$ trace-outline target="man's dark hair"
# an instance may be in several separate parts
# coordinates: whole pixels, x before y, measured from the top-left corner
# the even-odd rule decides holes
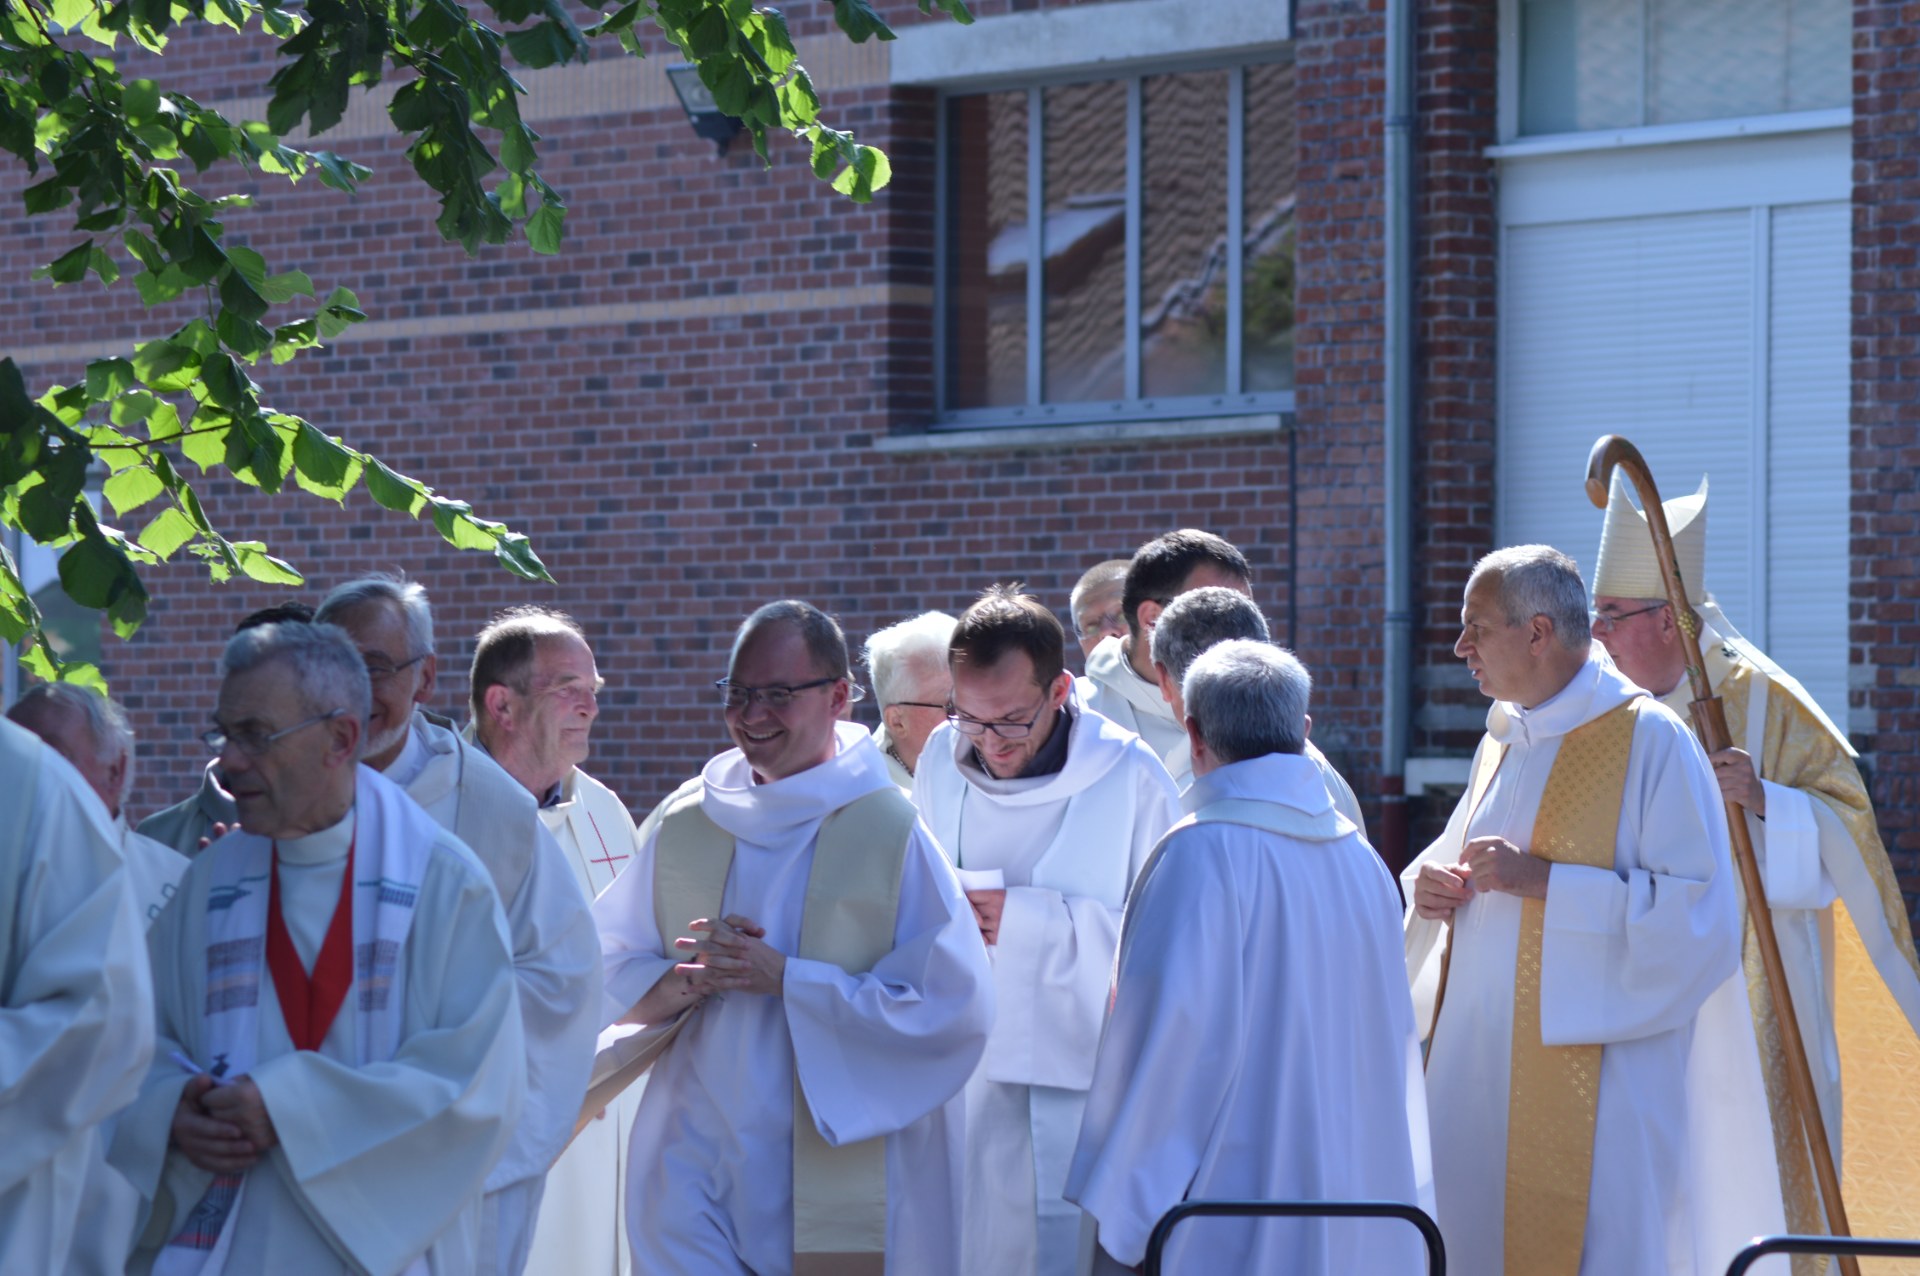
[[[1251,582],[1251,569],[1244,555],[1232,543],[1214,534],[1194,529],[1181,529],[1161,535],[1141,546],[1128,566],[1121,604],[1129,631],[1137,641],[1140,635],[1138,612],[1142,602],[1153,601],[1164,604],[1177,595],[1190,575],[1198,568],[1209,565],[1244,582]]]
[[[833,618],[813,605],[800,600],[787,599],[763,605],[748,616],[738,628],[729,656],[729,672],[746,641],[761,629],[776,624],[790,625],[801,634],[812,661],[827,676],[852,681],[848,649],[843,630]]]
[[[572,617],[559,610],[536,605],[524,605],[502,611],[479,633],[470,673],[470,711],[476,723],[484,720],[485,692],[494,685],[504,685],[521,694],[526,694],[539,643],[544,639],[568,633],[584,640],[585,635]]]
[[[1009,652],[1024,652],[1032,661],[1036,683],[1043,688],[1051,686],[1064,669],[1064,630],[1055,614],[1017,583],[991,585],[961,616],[948,649],[951,663],[963,662],[984,669],[997,665]]]
[[[311,623],[315,611],[310,605],[296,601],[288,601],[255,611],[242,618],[234,630],[236,634],[261,625],[287,623]]]

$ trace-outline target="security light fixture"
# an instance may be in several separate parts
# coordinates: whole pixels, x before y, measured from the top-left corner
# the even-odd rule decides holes
[[[724,155],[733,139],[743,128],[742,122],[719,109],[711,92],[700,79],[698,68],[692,65],[680,65],[667,68],[667,74],[697,136],[713,141],[718,154]]]

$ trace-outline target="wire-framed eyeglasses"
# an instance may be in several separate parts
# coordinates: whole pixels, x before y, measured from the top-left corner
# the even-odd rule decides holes
[[[1632,611],[1617,613],[1611,613],[1595,610],[1589,612],[1593,627],[1602,633],[1611,633],[1619,622],[1669,606],[1667,600],[1662,600]]]
[[[277,741],[306,727],[342,716],[348,711],[343,708],[337,708],[325,713],[313,716],[275,732],[268,733],[253,729],[230,730],[217,726],[200,734],[200,738],[213,754],[223,753],[229,744],[246,756],[256,758],[263,756]]]

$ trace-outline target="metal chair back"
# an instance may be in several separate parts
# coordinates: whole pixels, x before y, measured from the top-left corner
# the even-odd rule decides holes
[[[1144,1268],[1145,1276],[1161,1276],[1163,1253],[1174,1227],[1186,1219],[1197,1217],[1298,1217],[1398,1219],[1417,1228],[1426,1245],[1429,1276],[1445,1276],[1446,1264],[1443,1240],[1434,1219],[1417,1207],[1395,1202],[1188,1200],[1172,1208],[1159,1220],[1150,1236],[1146,1252]]]

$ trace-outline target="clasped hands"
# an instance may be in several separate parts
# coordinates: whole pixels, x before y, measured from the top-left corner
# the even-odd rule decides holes
[[[1428,920],[1446,920],[1478,890],[1499,892],[1524,897],[1545,899],[1551,868],[1549,862],[1529,854],[1502,837],[1480,837],[1467,841],[1460,862],[1449,866],[1428,863],[1421,868],[1414,885],[1415,914]]]
[[[782,990],[787,957],[763,941],[767,931],[749,918],[736,914],[720,919],[697,919],[688,925],[689,934],[675,939],[672,948],[685,959],[663,975],[626,1016],[624,1023],[661,1024],[716,994],[733,991],[779,996]]]
[[[223,1086],[203,1072],[188,1079],[177,1104],[171,1128],[172,1141],[195,1167],[217,1174],[240,1174],[253,1167],[277,1142],[277,1135],[255,1081],[244,1075]]]

